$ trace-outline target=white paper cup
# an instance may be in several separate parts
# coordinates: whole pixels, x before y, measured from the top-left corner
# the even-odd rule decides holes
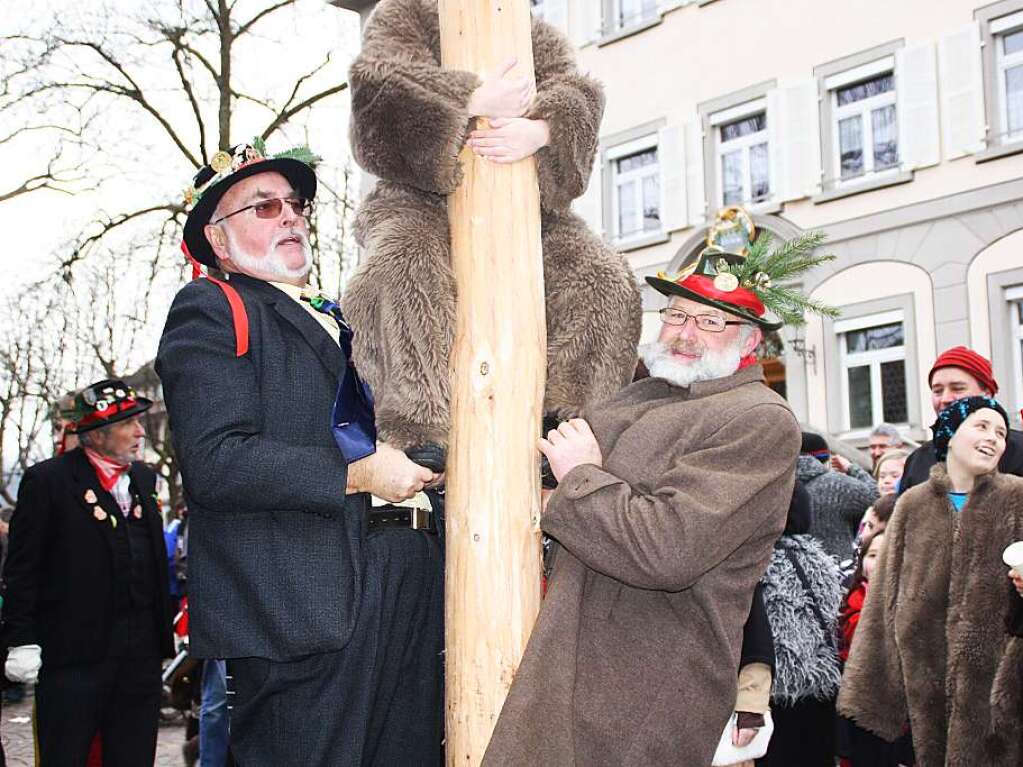
[[[1002,557],[1005,564],[1012,569],[1023,575],[1023,541],[1018,541],[1009,545],[1004,551]]]

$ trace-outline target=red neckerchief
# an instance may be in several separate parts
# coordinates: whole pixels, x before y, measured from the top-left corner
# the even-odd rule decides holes
[[[85,454],[95,470],[102,488],[107,492],[111,492],[121,476],[130,469],[130,463],[122,463],[101,454],[87,447],[83,447]]]

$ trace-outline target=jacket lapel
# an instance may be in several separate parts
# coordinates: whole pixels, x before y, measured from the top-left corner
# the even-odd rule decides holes
[[[166,550],[163,532],[163,522],[154,495],[156,488],[143,481],[138,464],[133,463],[129,471],[133,498],[133,512],[135,504],[141,504],[143,519],[148,527],[152,552],[154,557],[153,561],[157,568],[158,573],[163,572],[159,565],[166,555]]]
[[[95,471],[81,448],[75,450],[75,459],[72,464],[72,473],[74,484],[73,492],[83,514],[88,516],[108,545],[112,557],[114,549],[114,526],[122,521],[120,509],[113,497],[101,487]]]
[[[314,352],[323,364],[335,379],[339,378],[341,372],[342,354],[338,346],[327,331],[302,307],[293,299],[268,283],[242,275],[232,275],[231,282],[248,287],[273,306],[278,315],[293,327]]]

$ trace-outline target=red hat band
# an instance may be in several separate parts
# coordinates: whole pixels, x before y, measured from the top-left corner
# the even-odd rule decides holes
[[[765,308],[760,299],[750,290],[743,288],[737,288],[731,291],[723,291],[717,288],[714,283],[714,278],[699,274],[693,274],[677,284],[703,296],[723,303],[736,305],[752,312],[758,316],[763,316]]]
[[[94,423],[107,420],[113,416],[136,406],[138,403],[136,399],[131,397],[112,402],[104,408],[93,412],[80,419],[75,425],[76,428],[90,425]]]

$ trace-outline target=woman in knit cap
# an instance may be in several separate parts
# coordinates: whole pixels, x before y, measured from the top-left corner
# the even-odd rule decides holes
[[[995,398],[1000,387],[994,377],[991,362],[980,354],[964,346],[958,346],[947,350],[938,356],[928,375],[928,384],[931,392],[932,406],[936,415],[957,399],[981,395]],[[912,453],[906,461],[899,487],[900,493],[928,480],[930,468],[935,464],[933,445],[928,442]],[[1003,473],[1023,476],[1023,432],[1009,430],[1006,447],[998,469]]]
[[[886,530],[884,547],[860,620],[839,699],[839,712],[887,741],[895,741],[909,724],[918,762],[923,767],[950,765],[1017,766],[1023,756],[1023,732],[1018,723],[1023,691],[1023,598],[1002,562],[1002,552],[1008,545],[1023,538],[1023,480],[997,472],[1008,434],[1008,416],[1000,404],[988,396],[960,398],[941,411],[933,428],[936,464],[927,482],[902,495]]]

